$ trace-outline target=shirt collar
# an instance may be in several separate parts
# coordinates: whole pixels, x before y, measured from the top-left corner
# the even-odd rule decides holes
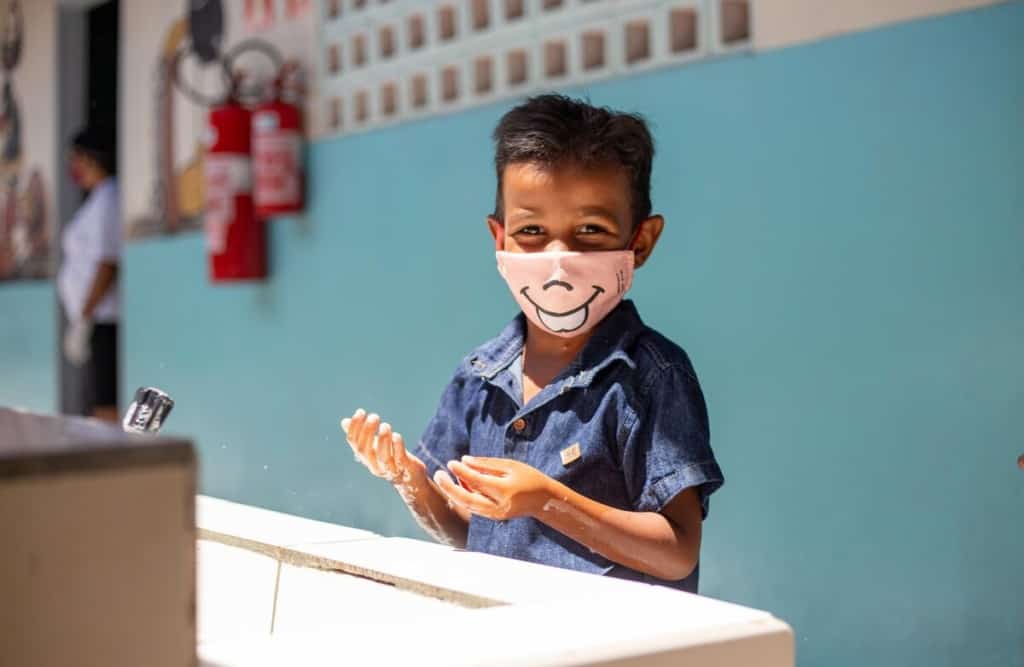
[[[632,301],[624,300],[598,324],[583,349],[559,377],[578,376],[573,383],[576,387],[589,385],[595,375],[616,360],[621,360],[632,368],[636,368],[636,362],[630,352],[632,344],[645,327]],[[526,319],[520,312],[501,332],[497,337],[478,349],[470,361],[479,376],[489,381],[511,365],[522,352],[526,333]]]
[[[91,198],[108,189],[116,187],[116,181],[114,176],[108,176],[93,186],[88,192],[88,197]]]

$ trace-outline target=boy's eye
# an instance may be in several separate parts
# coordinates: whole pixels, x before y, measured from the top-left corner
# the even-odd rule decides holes
[[[528,225],[516,230],[515,234],[518,235],[522,234],[523,235],[533,236],[542,234],[543,230],[537,225]]]
[[[606,230],[598,225],[590,224],[583,224],[578,229],[578,233],[586,235],[601,234],[606,232]]]

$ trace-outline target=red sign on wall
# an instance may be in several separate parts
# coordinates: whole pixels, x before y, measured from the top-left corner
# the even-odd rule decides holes
[[[287,18],[291,20],[303,18],[312,10],[312,0],[287,0],[286,11]]]
[[[275,0],[245,0],[245,8],[244,10],[246,26],[251,30],[259,30],[269,28],[275,21]]]
[[[245,0],[245,22],[248,29],[253,30],[262,30],[270,28],[276,22],[276,5],[278,0]],[[285,0],[285,9],[284,14],[287,20],[293,20],[305,18],[312,11],[313,0]]]

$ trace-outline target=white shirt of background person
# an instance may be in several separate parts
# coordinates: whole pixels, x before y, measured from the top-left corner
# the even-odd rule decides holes
[[[121,251],[122,233],[118,185],[113,177],[108,177],[93,188],[64,230],[62,238],[63,260],[58,276],[58,293],[70,326],[69,334],[85,339],[81,342],[87,347],[93,322],[116,323],[119,316],[119,292],[117,280],[113,283],[90,313],[83,313],[101,264],[118,264]],[[80,365],[88,360],[88,352],[77,350],[78,354],[69,354],[69,360]]]

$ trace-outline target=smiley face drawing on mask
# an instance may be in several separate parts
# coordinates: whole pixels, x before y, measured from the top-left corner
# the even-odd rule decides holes
[[[528,319],[540,328],[562,337],[574,337],[585,333],[598,324],[621,300],[631,286],[634,267],[634,252],[630,250],[615,251],[569,252],[556,251],[548,252],[517,253],[502,251],[496,251],[498,270],[506,281],[513,296]]]
[[[549,330],[555,333],[572,333],[582,328],[586,323],[589,317],[589,306],[597,297],[605,291],[600,285],[592,285],[593,293],[583,304],[567,312],[556,313],[545,309],[532,299],[528,293],[529,287],[524,286],[520,291],[521,295],[535,308],[538,321]],[[542,286],[543,291],[555,287],[573,291],[574,287],[569,283],[559,280],[550,280]]]

